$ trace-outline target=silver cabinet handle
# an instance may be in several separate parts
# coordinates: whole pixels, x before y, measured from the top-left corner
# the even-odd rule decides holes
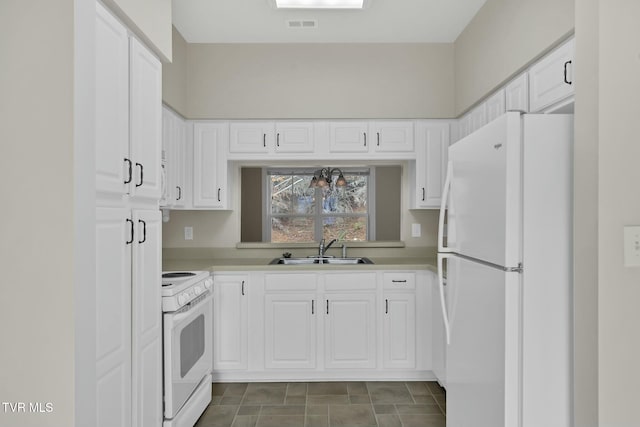
[[[176,200],[178,201],[181,200],[182,196],[182,190],[180,186],[176,186],[176,188],[178,191],[178,196]]]
[[[422,191],[422,201],[425,201],[425,189],[423,186]]]
[[[221,202],[221,188],[218,188],[217,194],[217,198],[218,202]]]
[[[364,145],[366,148],[367,144],[367,136],[366,132],[363,133],[364,139]]]
[[[381,133],[377,132],[377,146],[380,146],[380,134]]]
[[[326,313],[328,316],[329,312],[329,300],[326,300]]]
[[[385,314],[388,314],[389,312],[389,303],[388,299],[385,299]]]
[[[241,295],[244,296],[245,294],[245,281],[243,280],[241,284]]]
[[[263,147],[267,148],[266,147],[266,133],[263,133]]]
[[[405,283],[408,281],[406,280],[394,280],[396,279],[392,280],[392,283]]]
[[[311,309],[312,316],[314,313],[315,315],[315,300],[312,300]]]
[[[279,133],[277,133],[277,146],[279,147],[280,146],[279,143]]]

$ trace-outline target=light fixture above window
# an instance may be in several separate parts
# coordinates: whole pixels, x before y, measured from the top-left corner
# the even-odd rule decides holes
[[[370,1],[371,0],[271,0],[275,7],[279,9],[362,9],[367,7]]]
[[[323,168],[320,170],[315,171],[312,179],[309,186],[310,188],[321,187],[330,187],[333,181],[332,178],[334,172],[338,173],[338,177],[335,182],[335,186],[340,187],[344,187],[348,184],[342,172],[339,168]]]

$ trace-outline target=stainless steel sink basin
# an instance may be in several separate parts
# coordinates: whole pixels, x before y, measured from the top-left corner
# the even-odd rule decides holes
[[[363,257],[340,258],[326,257],[317,257],[295,258],[288,258],[280,257],[272,260],[269,264],[294,265],[307,265],[322,264],[343,265],[374,264],[369,258]]]

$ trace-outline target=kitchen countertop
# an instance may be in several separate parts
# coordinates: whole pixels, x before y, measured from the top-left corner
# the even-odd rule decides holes
[[[201,270],[214,272],[223,271],[267,271],[271,272],[282,271],[314,271],[337,270],[425,270],[436,272],[436,257],[369,257],[375,264],[339,265],[320,265],[316,264],[300,265],[272,265],[268,263],[274,258],[243,258],[223,259],[203,258],[181,259],[163,259],[163,271],[188,270]]]

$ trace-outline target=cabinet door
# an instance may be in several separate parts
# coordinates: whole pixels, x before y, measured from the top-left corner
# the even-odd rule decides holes
[[[459,119],[459,128],[458,135],[459,139],[461,139],[467,136],[471,133],[471,115],[469,112]]]
[[[162,194],[160,201],[160,206],[169,207],[173,206],[173,198],[171,190],[173,183],[172,174],[174,135],[173,129],[174,125],[173,116],[170,110],[163,106],[162,113],[162,140],[161,163]]]
[[[126,191],[125,183],[128,179],[129,141],[129,46],[127,30],[100,3],[96,3],[96,65],[96,80],[95,84],[96,108],[95,122],[96,132],[96,157],[96,189],[99,196],[114,196],[121,197]]]
[[[96,404],[96,423],[97,427],[131,426],[131,337],[131,261],[132,231],[129,210],[124,208],[97,208],[96,213],[96,386],[97,395]]]
[[[173,196],[173,206],[177,208],[185,207],[186,201],[186,190],[185,167],[187,132],[187,124],[181,117],[174,117],[173,142],[171,149],[171,193]]]
[[[413,208],[439,208],[446,175],[448,146],[449,146],[449,123],[419,121],[417,125],[416,158],[415,174],[416,178],[415,183]]]
[[[265,365],[267,369],[281,368],[288,369],[312,369],[316,367],[316,352],[317,302],[315,293],[300,293],[296,292],[283,294],[266,294],[265,299]]]
[[[487,114],[486,103],[483,103],[475,107],[471,112],[469,116],[469,133],[472,133],[484,126],[487,122]]]
[[[353,153],[368,152],[370,143],[367,136],[368,130],[368,122],[364,121],[338,121],[329,123],[329,130],[330,152],[335,153]]]
[[[133,245],[132,319],[133,343],[132,359],[133,363],[132,375],[133,381],[133,425],[138,426],[152,427],[161,425],[163,417],[162,386],[162,320],[161,297],[161,238],[162,224],[160,210],[136,210],[132,213],[135,229]]]
[[[159,200],[161,196],[161,151],[162,129],[162,77],[162,68],[159,60],[135,38],[130,38],[130,151],[133,164],[133,178],[129,188],[129,193],[135,197],[155,200]]]
[[[415,293],[386,293],[384,302],[383,339],[383,367],[388,369],[399,368],[411,369],[416,367],[416,332]]]
[[[248,277],[243,275],[218,275],[214,277],[213,340],[213,352],[214,356],[213,371],[230,370],[246,370],[248,365],[248,295]]]
[[[225,209],[228,207],[227,164],[228,123],[224,122],[216,123],[203,122],[194,124],[193,171],[193,208]]]
[[[506,111],[520,111],[525,113],[529,112],[529,92],[528,73],[525,72],[513,80],[505,87],[505,93]]]
[[[325,295],[325,304],[323,308],[325,312],[325,366],[329,369],[351,368],[372,369],[376,367],[376,318],[375,314],[376,298],[375,293],[332,293]]]
[[[500,116],[505,113],[505,93],[504,89],[500,89],[486,100],[486,107],[487,123],[492,121]]]
[[[559,47],[530,68],[529,73],[530,95],[530,112],[540,112],[545,108],[568,97],[574,93],[573,70],[574,52],[575,48],[574,39],[571,40]]]
[[[374,137],[374,150],[377,152],[412,152],[414,149],[414,128],[413,121],[404,121],[394,120],[392,121],[376,121],[372,122],[372,129],[371,133]]]
[[[313,122],[276,122],[275,126],[276,136],[276,144],[275,151],[285,153],[312,153],[315,147],[314,142],[314,126]]]
[[[229,153],[267,153],[273,145],[274,131],[274,126],[273,122],[234,122],[230,123],[230,132]]]

